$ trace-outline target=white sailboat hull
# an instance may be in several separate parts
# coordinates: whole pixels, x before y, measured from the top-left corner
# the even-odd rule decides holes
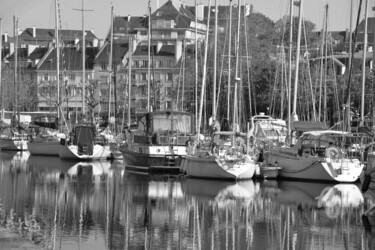
[[[59,156],[60,141],[42,141],[40,142],[29,142],[27,143],[28,149],[31,155],[38,155],[55,156]]]
[[[182,162],[182,167],[186,172],[187,175],[191,177],[202,178],[216,179],[237,180],[242,180],[249,179],[253,178],[257,164],[247,155],[244,161],[226,161],[216,156],[205,156],[201,157],[197,156],[189,156]]]
[[[27,140],[21,139],[6,138],[2,138],[1,140],[0,138],[0,149],[2,150],[21,151],[27,151],[28,149],[27,144]]]
[[[106,160],[110,158],[111,157],[111,153],[110,148],[108,145],[104,146],[100,145],[94,145],[93,150],[93,154],[87,155],[89,154],[78,154],[78,146],[76,145],[60,145],[59,148],[59,155],[61,159],[68,160],[90,161],[95,160]]]
[[[319,158],[311,156],[303,156],[305,157],[283,154],[282,152],[276,153],[270,152],[267,157],[267,163],[271,165],[280,167],[279,172],[279,177],[289,178],[311,180],[327,181],[346,182],[355,182],[359,178],[364,166],[358,159],[348,159],[346,158],[333,160],[325,158]]]

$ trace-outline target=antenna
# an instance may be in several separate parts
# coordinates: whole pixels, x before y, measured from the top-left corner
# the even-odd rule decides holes
[[[85,51],[85,38],[84,19],[84,12],[89,11],[95,11],[93,10],[85,9],[84,6],[84,0],[82,0],[82,8],[80,9],[72,9],[74,10],[81,11],[82,13],[82,114],[84,117],[85,113],[85,72]]]

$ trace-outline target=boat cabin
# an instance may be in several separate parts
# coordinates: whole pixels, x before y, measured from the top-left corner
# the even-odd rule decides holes
[[[324,130],[321,131],[311,131],[303,133],[297,142],[293,147],[297,151],[299,156],[306,155],[310,155],[322,157],[327,157],[328,152],[326,151],[333,150],[337,154],[346,154],[350,158],[363,158],[363,154],[365,153],[365,146],[373,140],[364,134],[354,134],[340,131]]]
[[[189,138],[193,133],[193,117],[190,113],[178,111],[155,111],[142,115],[138,120],[138,127],[136,131],[132,131],[134,134],[134,143],[139,143],[159,145],[161,144],[176,145],[186,145]]]

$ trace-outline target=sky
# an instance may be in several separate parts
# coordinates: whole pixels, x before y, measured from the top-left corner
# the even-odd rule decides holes
[[[113,5],[115,16],[141,16],[147,13],[148,4],[149,0],[58,0],[60,7],[60,17],[62,29],[82,29],[82,11],[74,9],[82,9],[82,1],[86,10],[84,16],[84,25],[86,30],[93,30],[96,36],[101,39],[105,37],[109,29],[111,12],[111,6]],[[0,18],[2,19],[1,26],[2,33],[6,32],[13,37],[13,15],[18,19],[18,25],[20,30],[33,27],[54,29],[55,25],[55,0],[0,0]],[[350,0],[303,0],[303,5],[302,10],[304,19],[315,23],[317,31],[323,29],[324,11],[325,4],[328,4],[328,31],[341,31],[350,27]],[[254,12],[259,12],[270,18],[271,20],[276,21],[286,15],[289,15],[289,7],[290,0],[241,0],[242,4],[252,4]],[[158,3],[159,7],[169,0],[151,0],[151,8],[152,12],[156,10]],[[354,12],[353,25],[355,22],[359,1],[361,0],[353,0]],[[371,9],[375,4],[375,0],[369,0],[369,17],[373,17],[374,13]],[[219,5],[229,5],[229,0],[216,0]],[[190,6],[194,6],[195,0],[184,0],[185,4]],[[198,4],[208,5],[210,0],[196,0]],[[295,8],[294,15],[298,16],[298,9]],[[364,10],[359,18],[364,19]],[[215,5],[215,0],[211,0],[211,4]],[[238,3],[238,0],[233,0],[233,4]]]

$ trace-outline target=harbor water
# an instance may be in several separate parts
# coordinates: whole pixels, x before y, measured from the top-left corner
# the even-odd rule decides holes
[[[360,183],[346,184],[289,181],[285,180],[253,180],[237,182],[230,182],[188,178],[182,175],[153,175],[127,171],[124,162],[79,162],[63,161],[56,157],[31,156],[26,152],[0,152],[0,228],[16,234],[42,249],[78,249],[82,250],[111,249],[288,249],[375,249],[375,214],[363,215],[365,211],[375,204],[375,199],[370,190],[364,194],[360,190]]]

